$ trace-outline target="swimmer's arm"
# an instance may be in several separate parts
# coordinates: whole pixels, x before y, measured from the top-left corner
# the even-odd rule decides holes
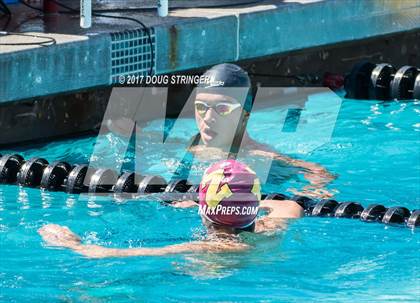
[[[262,200],[260,203],[260,208],[268,211],[269,213],[256,221],[255,232],[264,232],[275,231],[279,229],[286,229],[288,219],[294,219],[302,217],[304,215],[303,208],[298,204],[294,201],[288,200],[279,201],[275,200]]]
[[[174,254],[207,252],[216,253],[242,251],[250,248],[246,244],[234,242],[227,242],[207,241],[209,242],[199,241],[170,245],[159,248],[136,248],[122,249],[108,248],[97,245],[86,245],[82,243],[80,238],[67,227],[53,224],[48,224],[39,229],[39,233],[48,245],[68,248],[81,255],[91,258],[123,257],[136,256],[160,256]]]
[[[265,157],[270,157],[277,160],[281,161],[292,166],[304,169],[303,175],[310,185],[304,188],[305,194],[317,198],[327,198],[333,195],[323,188],[337,178],[325,168],[318,164],[297,159],[296,159],[290,157],[273,151],[267,150],[263,147],[260,149],[255,149],[251,151],[252,154]]]
[[[96,245],[85,245],[81,244],[73,249],[75,252],[90,258],[124,257],[139,256],[162,256],[175,254],[192,253],[212,253],[235,252],[244,251],[249,247],[245,244],[235,243],[228,243],[208,242],[199,241],[193,242],[171,245],[157,248],[140,248],[118,249],[108,248]]]
[[[325,184],[330,182],[336,178],[333,174],[329,172],[326,168],[316,163],[304,161],[304,160],[297,159],[272,151],[265,150],[261,149],[256,149],[252,151],[252,154],[261,156],[270,157],[277,160],[281,161],[293,166],[306,169],[310,173],[311,173],[320,177],[316,179],[312,178],[307,180],[314,184]]]
[[[176,208],[187,208],[194,207],[198,206],[198,203],[192,200],[188,200],[184,201],[175,201],[170,204],[169,205]]]

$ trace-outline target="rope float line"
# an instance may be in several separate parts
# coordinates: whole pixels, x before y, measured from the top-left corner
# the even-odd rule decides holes
[[[0,156],[0,184],[16,184],[22,186],[39,188],[50,191],[63,191],[74,194],[83,193],[91,193],[139,194],[170,193],[189,194],[189,198],[198,201],[198,185],[190,185],[186,179],[175,179],[168,183],[163,177],[151,175],[142,176],[132,172],[126,172],[119,176],[113,171],[109,169],[101,169],[93,170],[89,176],[88,165],[78,165],[72,166],[65,162],[55,162],[50,164],[44,158],[33,158],[27,161],[19,154]],[[385,224],[405,226],[413,229],[420,225],[420,210],[411,211],[404,207],[388,207],[378,204],[372,204],[365,208],[360,203],[354,202],[339,202],[329,199],[317,201],[305,196],[297,196],[289,197],[279,193],[263,194],[264,200],[295,200],[304,210],[306,216],[314,216],[360,219],[365,222],[381,222]],[[141,181],[137,184],[135,183],[136,177]],[[83,183],[86,177],[88,181],[87,185]],[[169,199],[164,202],[173,202]]]
[[[407,65],[397,69],[390,64],[386,63],[375,64],[367,61],[361,61],[353,66],[352,71],[345,77],[344,86],[346,93],[346,98],[359,99],[384,100],[420,100],[420,68]]]

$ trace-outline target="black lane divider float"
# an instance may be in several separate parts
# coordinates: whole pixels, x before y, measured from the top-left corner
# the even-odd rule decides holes
[[[346,75],[344,85],[346,92],[346,98],[359,99],[384,100],[411,100],[413,99],[420,100],[420,68],[412,66],[404,66],[398,69],[387,63],[375,64],[365,61],[355,64],[350,74]]]
[[[97,194],[104,193],[125,194],[161,194],[164,202],[173,202],[173,194],[185,195],[189,199],[198,201],[198,185],[192,185],[183,179],[175,179],[168,183],[163,177],[153,175],[143,176],[137,175],[133,172],[126,172],[119,176],[113,171],[109,169],[93,169],[89,176],[88,165],[78,165],[72,166],[65,162],[55,162],[50,164],[43,158],[33,158],[27,161],[18,154],[0,156],[0,183],[7,184],[15,184],[27,187],[34,187],[50,191],[64,191],[68,193],[84,193]],[[306,196],[296,196],[290,197],[277,193],[263,195],[264,200],[294,200],[303,208],[306,216],[321,216],[359,219],[365,222],[381,222],[386,224],[404,226],[414,228],[420,226],[420,210],[411,211],[404,207],[388,207],[378,204],[372,204],[365,208],[359,203],[355,202],[340,202],[330,199],[316,201]],[[165,199],[165,192],[170,194]],[[136,180],[140,181],[136,185]]]

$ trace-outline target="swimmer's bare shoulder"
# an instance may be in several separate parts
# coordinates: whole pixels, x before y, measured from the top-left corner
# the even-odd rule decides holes
[[[268,211],[268,214],[262,217],[256,221],[255,230],[256,233],[273,232],[279,230],[286,229],[287,225],[288,219],[296,219],[302,217],[304,213],[302,207],[294,201],[290,200],[276,201],[278,200],[264,200],[260,202],[260,209]]]

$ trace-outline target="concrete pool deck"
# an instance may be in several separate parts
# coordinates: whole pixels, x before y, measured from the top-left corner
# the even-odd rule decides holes
[[[317,0],[283,1],[269,0],[258,3],[226,8],[195,8],[171,10],[167,18],[157,17],[155,10],[112,13],[116,16],[125,16],[138,19],[151,29],[154,58],[154,73],[161,74],[193,69],[224,62],[259,58],[292,51],[364,39],[420,29],[420,0],[396,1],[359,1],[355,0],[339,1]],[[22,5],[10,5],[11,12],[20,14],[9,25],[8,31],[24,32],[54,38],[57,43],[52,46],[10,46],[0,45],[0,103],[5,102],[106,86],[116,83],[120,75],[135,74],[145,75],[149,71],[151,60],[150,42],[139,24],[128,20],[116,20],[100,17],[94,17],[92,29],[80,30],[78,15],[52,15],[44,16]],[[0,37],[0,43],[39,42],[41,38],[6,35]]]

